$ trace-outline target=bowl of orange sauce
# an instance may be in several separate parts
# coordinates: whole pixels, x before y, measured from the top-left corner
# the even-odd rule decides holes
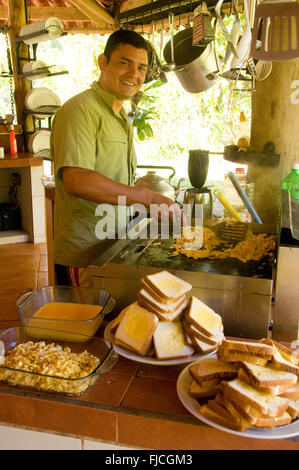
[[[115,306],[116,302],[107,291],[98,289],[63,286],[47,286],[25,294],[20,297],[17,302],[19,316],[27,333],[30,334],[30,328],[32,328],[32,333],[42,335],[47,339],[69,341],[82,342],[82,338],[94,335],[100,326],[106,314],[111,313]]]

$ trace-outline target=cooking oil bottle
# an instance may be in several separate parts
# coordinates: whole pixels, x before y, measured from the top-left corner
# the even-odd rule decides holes
[[[250,141],[248,125],[246,119],[245,113],[242,111],[240,114],[238,129],[236,141],[239,148],[246,149],[249,147]]]

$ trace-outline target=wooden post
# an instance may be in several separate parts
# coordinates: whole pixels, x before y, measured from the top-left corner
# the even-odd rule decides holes
[[[25,25],[26,23],[25,5],[24,0],[8,0],[8,32],[10,40],[12,56],[13,75],[15,88],[14,94],[15,100],[17,119],[18,123],[22,124],[24,117],[25,97],[30,88],[29,81],[24,78],[18,77],[18,65],[16,49],[15,39],[19,37],[21,27]],[[23,57],[29,57],[28,45],[21,43],[19,49],[20,55]],[[33,130],[33,124],[27,123],[27,129]]]
[[[251,139],[250,147],[254,150],[261,151],[266,141],[272,141],[276,147],[276,153],[280,154],[280,165],[277,169],[272,168],[249,165],[248,172],[255,185],[255,206],[261,218],[264,223],[275,223],[278,212],[278,207],[281,181],[289,172],[293,163],[299,161],[299,58],[290,61],[278,62],[273,62],[271,75],[265,80],[256,83],[256,92],[253,93],[252,110]]]

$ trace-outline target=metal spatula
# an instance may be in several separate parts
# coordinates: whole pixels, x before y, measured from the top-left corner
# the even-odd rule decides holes
[[[253,58],[269,61],[280,61],[293,59],[299,57],[299,5],[298,1],[271,1],[260,3],[256,8],[252,35],[251,48],[250,53]],[[261,40],[259,35],[261,32]]]
[[[239,243],[245,239],[248,228],[248,224],[244,223],[244,222],[240,216],[230,204],[220,191],[217,189],[212,191],[219,200],[227,209],[235,220],[233,221],[225,221],[217,222],[211,226],[211,227],[218,237],[230,243]]]
[[[221,221],[209,226],[213,230],[217,237],[231,244],[236,244],[244,240],[246,236],[248,228],[248,224],[243,222],[231,221]]]

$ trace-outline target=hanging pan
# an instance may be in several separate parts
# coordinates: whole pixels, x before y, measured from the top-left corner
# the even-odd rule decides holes
[[[193,28],[188,28],[177,33],[173,38],[173,58],[172,57],[171,40],[166,45],[163,52],[165,61],[169,64],[173,64],[173,59],[175,65],[174,70],[176,76],[185,90],[191,93],[198,93],[207,90],[216,83],[219,69],[216,55],[214,47],[214,42],[211,42],[205,46],[193,46]]]

